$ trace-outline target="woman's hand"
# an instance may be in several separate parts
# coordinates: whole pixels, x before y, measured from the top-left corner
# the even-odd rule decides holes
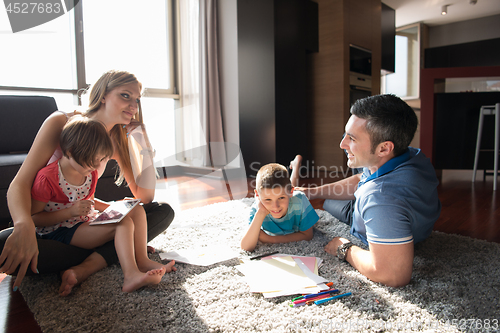
[[[127,132],[131,133],[134,129],[141,125],[142,125],[142,123],[135,119],[131,119],[130,123],[127,126],[126,124]]]
[[[129,141],[129,145],[130,161],[132,168],[131,172],[125,170],[125,179],[134,196],[141,199],[145,203],[153,202],[156,185],[156,169],[154,165],[154,150],[152,149],[143,124],[136,126],[138,122],[132,122],[127,128]],[[119,158],[117,158],[118,165],[122,164]]]
[[[34,273],[38,273],[37,267],[38,261],[38,244],[36,238],[35,226],[32,221],[27,221],[22,223],[18,222],[10,235],[7,239],[0,257],[0,263],[4,263],[0,268],[0,272],[8,274],[13,274],[19,266],[19,268],[16,279],[13,286],[15,292],[23,280],[29,265]]]
[[[46,165],[58,146],[60,134],[67,121],[66,115],[60,112],[56,111],[45,120],[38,132],[27,156],[16,176],[10,185],[7,195],[10,214],[14,223],[14,229],[11,234],[7,239],[0,257],[0,271],[11,274],[19,267],[19,270],[14,285],[14,289],[19,287],[30,265],[33,272],[37,272],[38,256],[38,243],[36,239],[35,225],[31,217],[31,188],[37,172]]]

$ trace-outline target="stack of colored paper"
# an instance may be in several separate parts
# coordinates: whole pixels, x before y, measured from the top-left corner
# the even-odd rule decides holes
[[[273,255],[273,256],[262,258],[261,260],[245,262],[235,268],[245,275],[245,280],[249,284],[251,292],[262,293],[266,298],[298,294],[305,294],[316,293],[330,288],[324,284],[328,281],[318,275],[318,268],[321,262],[321,258],[285,255]]]

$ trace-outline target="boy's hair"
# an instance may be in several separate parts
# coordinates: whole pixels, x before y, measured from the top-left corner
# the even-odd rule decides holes
[[[397,96],[390,94],[385,95],[379,95],[367,97],[356,101],[351,108],[350,113],[355,116],[366,120],[366,129],[370,137],[373,154],[378,144],[387,141],[393,142],[394,146],[394,155],[399,156],[405,152],[412,140],[418,125],[418,119],[413,109],[406,103]]]
[[[104,124],[99,121],[83,116],[74,116],[64,127],[60,136],[60,147],[65,157],[71,157],[79,164],[85,167],[96,167],[96,158],[100,155],[111,158],[114,150],[112,142]]]
[[[276,163],[272,163],[261,167],[257,174],[256,185],[256,190],[259,191],[263,189],[285,189],[289,194],[292,190],[292,186],[287,169],[282,165]]]

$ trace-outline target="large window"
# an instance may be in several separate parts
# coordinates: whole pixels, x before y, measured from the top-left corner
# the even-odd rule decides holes
[[[171,52],[171,9],[168,5],[168,1],[150,1],[146,5],[134,0],[107,1],[95,0],[84,0],[83,5],[85,60],[86,77],[88,82],[93,82],[99,78],[101,74],[111,68],[120,69],[125,69],[135,74],[144,85],[151,89],[161,89],[171,93],[174,92],[173,72],[170,63],[172,59]]]
[[[74,42],[74,16],[67,14],[46,23],[18,33],[11,33],[9,22],[6,11],[0,10],[0,39],[2,47],[0,54],[0,85],[15,87],[28,87],[76,90],[76,62]]]
[[[142,102],[145,122],[153,145],[157,151],[157,157],[161,159],[169,155],[175,154],[174,109],[174,100],[178,98],[176,86],[174,59],[174,0],[151,1],[146,4],[133,0],[85,0],[80,2],[74,9],[51,21],[24,31],[12,33],[6,11],[0,9],[0,41],[2,48],[0,55],[0,94],[25,95],[44,95],[54,97],[60,110],[69,111],[76,107],[78,102],[78,92],[97,80],[104,72],[113,69],[126,70],[136,75],[143,85],[144,95]]]
[[[173,11],[170,1],[152,1],[142,6],[135,0],[106,1],[94,0],[84,0],[83,4],[85,69],[85,75],[88,83],[94,82],[106,71],[110,69],[123,69],[135,74],[144,87],[144,96],[142,100],[144,119],[151,142],[156,151],[156,160],[160,161],[175,154],[174,101],[176,91],[174,71],[173,32]]]
[[[382,77],[382,92],[394,94],[404,99],[419,99],[419,78],[421,62],[420,60],[421,56],[421,24],[415,24],[408,26],[396,29],[395,51],[396,49],[395,60],[395,72]]]

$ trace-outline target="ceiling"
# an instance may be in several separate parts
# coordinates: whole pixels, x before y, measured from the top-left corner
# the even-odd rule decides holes
[[[381,1],[396,11],[396,27],[399,27],[418,22],[422,22],[430,26],[433,26],[446,24],[500,14],[500,0],[477,0],[476,5],[471,5],[469,0],[383,0]],[[441,9],[443,5],[448,5],[448,15],[441,15]]]

